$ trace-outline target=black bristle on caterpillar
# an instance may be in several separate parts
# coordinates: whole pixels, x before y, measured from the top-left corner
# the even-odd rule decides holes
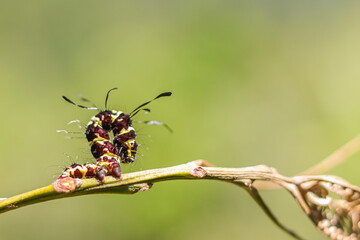
[[[121,178],[121,172],[120,163],[130,163],[135,162],[138,145],[136,141],[136,134],[135,130],[132,126],[132,117],[142,110],[149,112],[151,110],[147,108],[142,108],[154,100],[162,97],[171,96],[172,92],[166,92],[159,95],[153,99],[142,104],[133,110],[130,114],[126,114],[120,111],[112,110],[107,110],[107,105],[109,93],[117,88],[108,90],[105,101],[105,110],[94,107],[88,107],[74,103],[74,102],[64,96],[63,97],[66,101],[78,107],[90,110],[98,110],[100,112],[91,118],[86,128],[85,134],[90,146],[91,152],[94,157],[97,161],[94,163],[76,164],[76,163],[65,169],[59,178],[64,178],[68,177],[75,178],[97,178],[100,182],[104,182],[104,177],[109,175],[119,179]],[[171,129],[164,123],[157,121],[144,121],[140,123],[152,125],[163,125],[171,131]],[[109,132],[112,131],[114,136],[113,140],[111,143]]]

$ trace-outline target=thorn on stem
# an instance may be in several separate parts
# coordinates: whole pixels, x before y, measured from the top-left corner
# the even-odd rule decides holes
[[[62,193],[66,193],[74,191],[77,188],[81,186],[82,182],[80,179],[76,179],[68,177],[64,178],[58,179],[53,183],[53,186],[56,191],[57,192]]]
[[[192,169],[191,168],[190,174],[193,176],[198,178],[202,178],[206,176],[207,172],[204,168],[200,167],[196,167]]]

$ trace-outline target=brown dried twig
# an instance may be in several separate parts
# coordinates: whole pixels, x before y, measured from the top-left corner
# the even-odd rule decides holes
[[[360,214],[360,188],[351,184],[340,178],[328,175],[330,176],[300,176],[292,178],[293,180],[293,184],[298,187],[290,192],[298,201],[305,212],[318,228],[322,232],[331,239],[338,240],[355,240],[360,238],[359,224]]]
[[[348,160],[352,156],[360,151],[360,134],[343,145],[317,164],[302,172],[298,174],[299,176],[304,175],[317,175],[322,174],[334,168]],[[280,185],[275,185],[271,182],[258,182],[254,185],[259,189],[265,189],[269,190],[280,189]]]
[[[352,156],[360,151],[360,134],[342,146],[327,157],[325,159],[314,166],[310,168],[299,174],[297,175],[316,175],[321,174],[335,168],[337,166],[343,163],[347,160]]]

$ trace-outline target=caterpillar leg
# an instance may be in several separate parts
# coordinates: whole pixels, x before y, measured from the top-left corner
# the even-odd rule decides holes
[[[117,165],[119,166],[114,168],[112,173],[114,173],[112,175],[116,178],[121,179],[121,172],[120,165]]]
[[[106,173],[105,169],[102,169],[98,171],[95,176],[96,176],[96,177],[100,182],[104,182],[104,179],[106,175]]]
[[[104,155],[99,158],[96,164],[104,168],[106,168],[107,172],[107,175],[110,175],[118,179],[122,178],[121,177],[121,170],[118,156],[115,155],[115,156]]]

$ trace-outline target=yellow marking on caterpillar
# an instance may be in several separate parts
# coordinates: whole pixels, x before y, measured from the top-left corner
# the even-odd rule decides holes
[[[95,127],[99,126],[102,127],[102,120],[101,122],[100,118],[94,116],[94,118],[93,116],[87,125],[88,126],[94,124]]]
[[[117,111],[113,110],[111,115],[111,119],[113,123],[114,121],[114,120],[120,116],[123,112],[119,111]],[[120,120],[122,120],[121,118]]]
[[[70,176],[75,176],[75,171],[78,170],[79,170],[82,175],[81,179],[82,177],[82,179],[85,178],[85,175],[87,171],[87,168],[85,168],[82,166],[76,166],[75,168],[71,168],[66,171],[67,175]]]
[[[133,151],[132,148],[134,145],[135,141],[134,139],[130,139],[124,142],[124,144],[128,147],[127,152],[128,154],[127,155],[130,159],[132,156],[131,152]]]
[[[105,141],[110,141],[107,139],[105,139],[101,137],[97,137],[99,138],[96,138],[88,143],[90,144],[88,145],[92,146],[93,143],[98,142],[103,145]]]
[[[116,158],[119,162],[119,156],[110,152],[107,152],[101,156],[108,156],[114,158]]]
[[[132,127],[128,127],[127,129],[122,129],[119,134],[120,135],[126,134],[127,133],[133,130],[134,131],[136,130]]]

